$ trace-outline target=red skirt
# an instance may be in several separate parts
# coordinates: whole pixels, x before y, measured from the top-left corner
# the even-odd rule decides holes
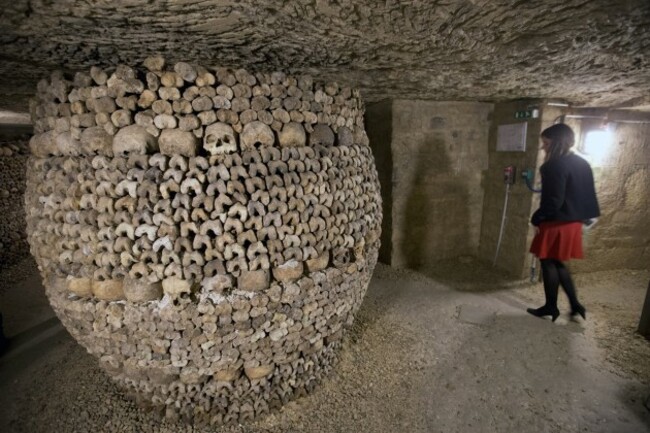
[[[582,238],[582,222],[578,221],[555,221],[551,222],[542,222],[539,226],[539,232],[535,235],[529,251],[541,259],[554,259],[564,261],[571,259],[583,259]]]

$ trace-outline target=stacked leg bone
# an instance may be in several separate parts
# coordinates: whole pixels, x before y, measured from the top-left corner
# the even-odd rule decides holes
[[[166,69],[162,58],[148,58],[142,70],[121,66],[110,72],[96,68],[70,78],[58,73],[39,84],[38,95],[31,107],[37,134],[32,138],[26,197],[29,241],[44,278],[52,305],[70,332],[121,386],[150,406],[164,408],[168,416],[215,423],[243,422],[257,417],[313,389],[333,366],[341,338],[361,303],[378,256],[381,205],[376,171],[363,126],[363,108],[357,92],[334,84],[318,85],[309,77],[292,78],[281,73],[253,75],[244,70],[212,69],[181,63]]]

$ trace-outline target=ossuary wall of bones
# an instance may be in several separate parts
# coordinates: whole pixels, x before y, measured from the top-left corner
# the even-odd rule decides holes
[[[43,277],[49,299],[65,326],[127,392],[169,416],[215,423],[241,422],[257,417],[312,389],[332,367],[344,331],[353,322],[377,259],[381,221],[381,202],[377,175],[363,125],[363,105],[357,90],[315,82],[312,78],[203,67],[183,63],[167,66],[161,57],[146,58],[141,69],[123,65],[109,71],[96,68],[70,76],[57,72],[39,83],[37,96],[30,107],[35,129],[27,173],[26,207],[29,244]]]

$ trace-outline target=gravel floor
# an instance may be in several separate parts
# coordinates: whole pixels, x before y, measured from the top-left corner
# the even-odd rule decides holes
[[[5,334],[9,336],[14,336],[50,318],[54,317],[54,313],[49,304],[43,289],[39,272],[33,258],[30,256],[0,271],[0,311],[3,315],[3,322]]]
[[[428,276],[378,265],[366,298],[353,329],[346,340],[336,372],[311,395],[287,405],[280,412],[246,426],[197,427],[161,421],[153,414],[143,412],[127,401],[97,367],[95,360],[65,334],[60,335],[43,354],[2,385],[0,396],[0,432],[416,432],[649,432],[650,412],[643,407],[643,400],[650,392],[650,342],[633,333],[650,275],[646,272],[597,273],[579,277],[577,283],[588,312],[588,322],[573,323],[563,316],[556,323],[527,316],[524,307],[538,304],[543,297],[541,286],[509,282],[489,269],[467,259],[440,264],[436,275]]]

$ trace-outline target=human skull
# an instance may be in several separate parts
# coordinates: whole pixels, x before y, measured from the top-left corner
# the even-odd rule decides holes
[[[352,132],[348,127],[343,126],[338,129],[337,137],[337,141],[339,146],[352,146],[354,143],[354,137]]]
[[[306,134],[303,126],[299,123],[293,122],[285,124],[282,130],[279,135],[279,142],[282,147],[300,147],[305,146],[306,142]]]
[[[203,147],[210,155],[214,155],[231,153],[237,151],[237,142],[235,132],[231,126],[225,123],[218,122],[207,126],[206,131],[205,131]]]
[[[269,126],[259,121],[253,121],[253,122],[246,124],[243,129],[240,139],[241,139],[241,146],[242,150],[248,150],[255,149],[258,144],[262,146],[273,146],[275,139],[275,135]]]
[[[313,131],[309,137],[309,143],[311,146],[316,145],[320,145],[328,147],[333,145],[335,141],[335,137],[333,131],[329,126],[325,124],[320,123],[315,125],[314,126]]]
[[[114,137],[112,143],[112,152],[117,155],[134,154],[144,154],[156,152],[158,149],[158,144],[156,138],[150,134],[141,125],[130,125],[120,129]],[[87,135],[91,133],[82,134],[82,139],[84,144],[93,138]]]

